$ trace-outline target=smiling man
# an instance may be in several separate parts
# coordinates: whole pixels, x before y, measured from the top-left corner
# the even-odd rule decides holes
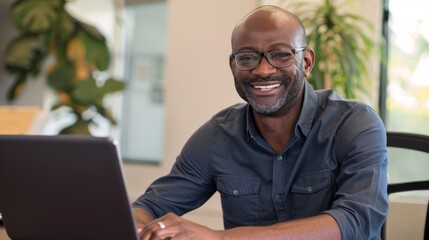
[[[314,91],[306,80],[312,69],[315,59],[313,50],[306,45],[305,30],[300,20],[290,12],[274,6],[262,6],[251,12],[238,23],[232,33],[232,52],[229,60],[237,92],[247,103],[237,104],[218,113],[195,132],[185,145],[169,174],[155,181],[133,205],[141,239],[320,239],[354,239],[380,239],[380,229],[388,212],[386,142],[385,129],[380,119],[373,109],[358,101],[344,100],[331,90]],[[213,195],[217,190],[221,195],[225,231],[215,231],[196,223],[189,221],[179,216],[199,207]]]

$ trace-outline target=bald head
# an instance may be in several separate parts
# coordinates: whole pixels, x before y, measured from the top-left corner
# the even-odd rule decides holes
[[[293,47],[304,46],[306,45],[306,35],[305,30],[301,21],[296,15],[282,8],[276,6],[266,5],[257,8],[252,11],[237,23],[232,33],[231,41],[233,52],[238,41],[243,37],[248,37],[251,35],[266,33],[270,31],[282,31],[287,39],[277,39],[280,41],[285,40],[283,41],[292,40],[289,44]]]

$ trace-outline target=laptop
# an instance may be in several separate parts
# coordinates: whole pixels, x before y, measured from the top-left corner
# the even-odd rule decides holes
[[[0,135],[0,211],[3,223],[8,235],[11,239],[76,240],[92,240],[96,239],[121,240],[137,240],[136,230],[122,172],[121,159],[116,142],[109,138],[76,136],[4,135]]]

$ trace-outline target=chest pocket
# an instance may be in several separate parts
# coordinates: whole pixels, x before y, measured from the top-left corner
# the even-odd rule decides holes
[[[247,178],[231,176],[222,176],[217,179],[217,190],[220,192],[224,219],[225,228],[230,228],[242,225],[256,225],[258,222],[258,215],[257,211],[259,206],[259,199],[260,179],[254,178]]]
[[[297,217],[305,217],[317,214],[329,208],[332,202],[334,197],[333,190],[335,187],[331,182],[330,175],[330,171],[323,171],[321,172],[317,172],[310,174],[301,176],[297,178],[293,185],[291,189],[294,206]]]
[[[317,192],[325,188],[330,185],[330,176],[329,172],[318,172],[316,173],[299,177],[295,182],[292,187],[292,193],[311,194]]]

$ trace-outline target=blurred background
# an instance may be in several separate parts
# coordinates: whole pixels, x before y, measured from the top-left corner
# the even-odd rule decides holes
[[[429,16],[425,12],[429,7],[429,2],[421,0],[363,0],[359,1],[343,0],[312,0],[299,7],[291,1],[271,0],[236,0],[232,1],[184,0],[179,1],[157,0],[74,0],[67,2],[65,8],[71,16],[97,29],[104,37],[110,56],[108,68],[92,73],[96,87],[101,88],[110,78],[124,83],[124,88],[109,91],[99,102],[107,112],[93,111],[101,109],[93,106],[79,110],[84,121],[88,120],[89,134],[96,136],[109,136],[118,140],[124,162],[124,170],[131,201],[139,196],[154,179],[168,172],[182,146],[192,133],[218,111],[242,100],[236,94],[228,63],[230,52],[230,34],[237,21],[254,8],[262,4],[275,4],[297,12],[331,4],[338,13],[351,13],[362,17],[362,31],[373,45],[370,52],[357,43],[357,52],[367,54],[368,58],[362,59],[366,70],[354,83],[353,96],[373,106],[382,117],[388,131],[396,131],[429,134],[429,129],[426,125],[429,117]],[[17,77],[6,69],[7,62],[6,53],[11,43],[20,33],[12,12],[13,0],[2,0],[0,4],[0,52],[0,129],[4,132],[11,129],[10,124],[19,124],[19,121],[7,122],[9,115],[17,116],[22,120],[30,118],[24,133],[39,134],[55,134],[77,120],[69,105],[64,107],[64,94],[49,86],[49,71],[53,60],[49,57],[40,64],[40,74],[28,78],[18,90],[19,94],[12,100],[8,99]],[[394,159],[408,157],[400,154],[391,157],[389,169],[390,181],[394,182],[410,176],[417,179],[425,177],[429,171],[429,161],[422,156],[404,163]],[[204,207],[187,215],[214,228],[222,228],[222,223],[219,199],[216,194]],[[337,91],[345,94],[343,83],[335,85]],[[89,90],[72,96],[92,95]],[[59,102],[63,103],[55,112],[51,109]],[[408,168],[415,165],[419,166],[417,171]],[[116,124],[112,124],[109,117],[114,118]]]

